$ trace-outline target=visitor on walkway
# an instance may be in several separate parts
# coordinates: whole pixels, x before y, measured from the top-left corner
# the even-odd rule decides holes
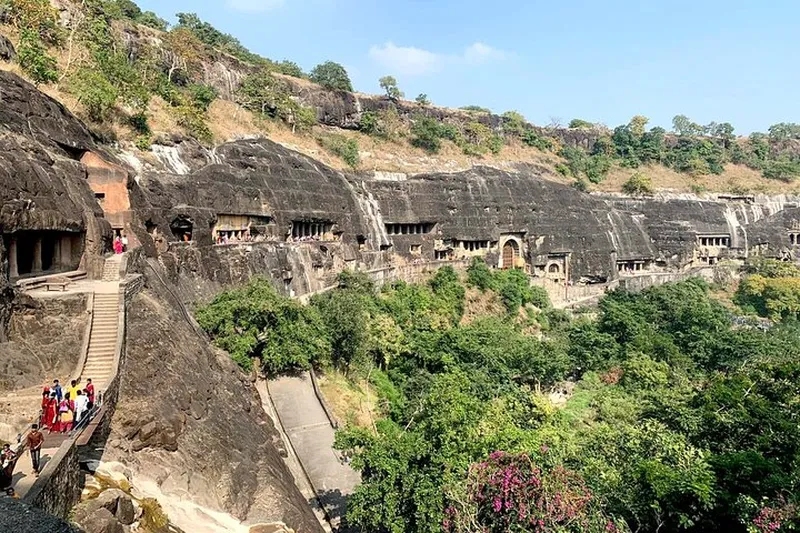
[[[127,236],[123,234],[121,238],[122,250],[124,252],[126,252],[128,249],[128,240]]]
[[[77,396],[74,402],[75,406],[75,424],[80,423],[88,409],[89,400],[82,390],[77,390]]]
[[[91,378],[89,378],[86,385],[84,389],[88,399],[89,404],[87,409],[91,410],[94,406],[95,400],[95,391],[93,383]]]
[[[73,406],[71,402],[65,398],[59,404],[60,433],[66,433],[71,431],[74,421]]]
[[[47,428],[52,432],[53,428],[57,421],[57,413],[58,401],[54,392],[51,392],[46,399],[43,399],[42,414],[40,421],[40,427]]]
[[[67,390],[67,394],[66,398],[73,402],[76,400],[78,394],[79,389],[77,380],[72,380],[70,386]]]
[[[53,380],[53,387],[51,392],[55,392],[57,400],[60,402],[62,400],[63,396],[63,391],[58,379]]]
[[[113,245],[114,253],[118,255],[123,253],[123,244],[121,239],[118,235],[115,240]]]
[[[5,490],[11,486],[13,477],[13,472],[16,461],[16,453],[11,449],[9,444],[4,444],[3,447],[2,452],[0,452],[0,489]]]
[[[44,435],[39,431],[39,427],[37,424],[33,424],[31,430],[26,439],[26,445],[30,451],[31,459],[35,477],[39,477],[41,449],[44,442]]]

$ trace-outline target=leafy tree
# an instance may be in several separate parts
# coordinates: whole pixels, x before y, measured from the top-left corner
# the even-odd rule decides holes
[[[683,136],[693,136],[703,134],[703,127],[693,122],[687,117],[684,115],[678,115],[673,118],[673,131]]]
[[[212,338],[217,346],[229,352],[233,358],[243,369],[248,370],[252,367],[252,358],[259,357],[264,370],[272,374],[286,371],[295,368],[308,368],[310,364],[327,360],[330,356],[331,347],[326,337],[323,323],[313,308],[300,305],[286,297],[279,296],[268,280],[255,279],[245,287],[221,294],[209,304],[198,309],[196,315],[199,324]]]
[[[347,72],[343,66],[332,61],[327,61],[314,67],[310,74],[310,80],[324,87],[329,90],[336,90],[352,92],[353,88]]]
[[[415,146],[423,149],[431,153],[437,153],[441,150],[442,139],[444,135],[440,121],[429,117],[421,116],[415,118],[414,122],[411,129],[412,138],[411,143]]]
[[[635,115],[630,121],[628,125],[632,134],[636,137],[642,137],[645,132],[646,126],[649,122],[648,118],[641,115]]]
[[[778,123],[769,127],[769,137],[772,142],[781,142],[796,139],[800,139],[800,124],[792,123]]]
[[[193,105],[197,107],[203,111],[207,111],[214,100],[216,100],[218,96],[218,91],[214,88],[205,84],[191,84],[187,90]]]
[[[29,29],[23,29],[21,33],[19,45],[17,49],[17,60],[25,73],[30,76],[36,86],[44,83],[52,83],[58,81],[58,73],[56,60],[52,56],[48,55],[46,48],[38,33]]]
[[[275,64],[275,70],[280,73],[286,75],[298,78],[305,78],[306,76],[302,69],[295,62],[288,60],[284,60]]]
[[[136,22],[149,27],[163,32],[167,31],[168,27],[168,22],[157,15],[152,11],[144,11],[137,17]]]
[[[423,93],[422,93],[417,96],[415,100],[419,105],[424,106],[429,106],[431,103],[430,99],[428,98],[427,94]]]
[[[767,162],[762,171],[763,176],[768,179],[779,180],[785,182],[791,182],[797,179],[800,174],[800,161],[795,161],[785,158]]]
[[[167,44],[172,53],[171,61],[168,72],[168,81],[173,82],[177,71],[183,71],[184,76],[188,76],[199,68],[202,59],[204,55],[205,46],[195,34],[187,28],[183,27],[177,27],[167,34],[165,38]]]
[[[552,151],[555,145],[552,139],[548,137],[542,136],[537,133],[532,129],[528,129],[522,133],[521,141],[526,145],[535,148],[541,151]]]
[[[568,127],[572,129],[592,129],[596,126],[594,123],[581,119],[576,118],[571,120]]]
[[[513,135],[521,138],[525,133],[527,129],[527,121],[522,114],[516,111],[507,111],[501,116],[502,120],[502,128],[504,133],[508,135]]]
[[[395,101],[402,99],[404,96],[404,94],[398,87],[396,79],[392,76],[385,76],[381,78],[380,77],[379,82],[380,86],[385,92],[387,96],[390,100]]]
[[[102,122],[109,118],[110,111],[114,108],[118,98],[118,93],[116,89],[101,72],[93,69],[84,68],[75,73],[70,79],[71,90],[85,108],[90,119],[98,122]]]

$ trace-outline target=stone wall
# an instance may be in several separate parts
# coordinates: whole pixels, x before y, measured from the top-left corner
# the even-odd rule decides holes
[[[48,462],[39,477],[24,498],[24,502],[55,516],[66,519],[74,505],[78,502],[81,493],[82,481],[76,435],[62,445]]]
[[[0,501],[0,531],[18,533],[80,533],[78,529],[74,528],[65,521],[48,514],[44,511],[24,502],[2,497]]]

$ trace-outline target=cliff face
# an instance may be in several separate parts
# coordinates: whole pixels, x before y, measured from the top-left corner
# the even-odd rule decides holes
[[[250,523],[282,521],[299,531],[318,532],[320,527],[307,502],[300,494],[282,458],[282,443],[271,421],[263,411],[255,389],[226,354],[213,350],[205,338],[197,333],[184,318],[168,287],[151,271],[145,292],[137,296],[129,308],[127,324],[127,355],[121,374],[121,399],[115,414],[105,460],[122,460],[134,473],[134,479],[144,478],[159,485],[164,494],[189,498],[195,503],[212,509],[220,509]]]

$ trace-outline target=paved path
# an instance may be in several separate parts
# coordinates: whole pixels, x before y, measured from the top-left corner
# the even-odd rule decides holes
[[[335,432],[316,396],[308,373],[304,373],[297,377],[283,377],[269,381],[268,388],[280,421],[315,489],[333,522],[337,522],[345,515],[345,497],[351,494],[360,481],[360,475],[348,465],[343,463],[333,448]]]

